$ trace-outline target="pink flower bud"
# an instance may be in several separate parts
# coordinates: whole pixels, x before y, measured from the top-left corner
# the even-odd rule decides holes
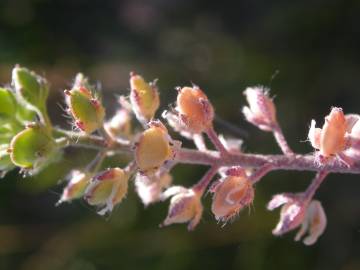
[[[188,223],[188,230],[193,230],[199,222],[201,218],[203,210],[203,207],[200,199],[200,195],[191,189],[187,189],[183,187],[178,186],[174,186],[164,191],[162,198],[165,199],[172,196],[170,203],[168,214],[165,220],[162,225],[166,226],[171,224],[178,223]]]
[[[150,204],[160,200],[160,196],[164,188],[166,188],[170,185],[172,181],[172,177],[171,175],[167,173],[163,175],[160,176],[156,175],[150,177],[143,175],[139,173],[136,177],[135,181],[136,191],[138,195],[142,201],[145,206],[147,206]]]
[[[144,124],[150,121],[154,116],[160,104],[159,95],[157,88],[155,83],[150,84],[145,81],[141,76],[131,73],[130,76],[130,84],[131,88],[130,99],[133,110],[138,120]]]
[[[104,124],[104,127],[108,134],[109,134],[114,138],[123,137],[127,137],[130,135],[131,129],[131,117],[129,113],[130,112],[125,109],[119,109],[111,119]]]
[[[306,215],[302,223],[302,225],[295,238],[295,241],[299,241],[303,237],[306,232],[308,232],[308,236],[304,238],[303,243],[306,245],[310,245],[314,244],[317,240],[323,233],[326,227],[327,221],[325,213],[322,206],[320,202],[314,199],[309,205],[306,212]]]
[[[226,222],[237,214],[242,209],[246,206],[250,205],[253,201],[254,197],[254,189],[251,182],[248,179],[245,174],[237,176],[228,176],[218,181],[212,188],[211,192],[214,193],[212,205],[211,209],[216,219],[222,221]]]
[[[85,194],[85,198],[87,202],[91,205],[95,205],[100,207],[102,209],[98,212],[101,216],[107,213],[107,212],[111,212],[114,206],[122,201],[122,199],[126,196],[128,188],[128,181],[129,177],[122,169],[118,168],[112,168],[107,170],[100,173],[92,179],[89,185],[86,189]]]
[[[321,155],[326,158],[334,155],[338,154],[344,150],[346,146],[346,141],[345,137],[347,128],[347,125],[345,117],[341,108],[337,108],[333,107],[329,115],[325,118],[325,122],[322,129],[316,128],[316,123],[313,119],[312,121],[308,136],[311,143],[314,148],[319,149]]]
[[[87,186],[89,184],[91,177],[92,177],[90,173],[88,173],[76,170],[73,170],[71,173],[70,179],[67,185],[64,189],[61,197],[58,203],[56,204],[60,204],[63,202],[71,201],[75,199],[77,199],[83,196]]]
[[[164,164],[164,162],[172,158],[174,154],[170,144],[171,140],[168,134],[166,127],[159,121],[154,121],[149,124],[150,127],[141,134],[136,144],[135,155],[135,159],[138,166],[142,173],[149,175],[154,174],[157,169]]]
[[[195,86],[193,87],[184,87],[180,89],[177,98],[177,109],[179,113],[180,119],[182,123],[190,133],[202,133],[211,126],[214,118],[214,111],[213,107],[207,97],[201,89]]]
[[[261,87],[248,87],[244,92],[245,95],[249,104],[249,107],[245,106],[243,109],[243,113],[247,121],[251,123],[261,129],[265,131],[271,131],[277,123],[276,116],[276,109],[274,104],[272,100],[268,95],[268,89]]]

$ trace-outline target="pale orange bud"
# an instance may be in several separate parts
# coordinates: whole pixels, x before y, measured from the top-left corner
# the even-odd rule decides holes
[[[163,190],[164,189],[171,185],[172,180],[172,176],[168,173],[166,173],[160,176],[156,175],[149,177],[145,175],[139,174],[136,177],[135,181],[136,191],[141,200],[146,207],[150,204],[160,200],[160,196]]]
[[[324,125],[321,132],[320,141],[320,152],[323,156],[327,157],[338,153],[344,150],[345,146],[346,120],[343,112],[341,108],[332,108],[330,114],[326,117]]]
[[[319,149],[320,153],[323,157],[329,157],[340,153],[345,150],[346,146],[346,137],[345,137],[348,126],[343,112],[341,108],[333,107],[329,115],[325,117],[325,122],[322,128],[323,129],[315,128],[316,123],[313,119],[311,125],[308,137],[311,143],[314,148]]]
[[[150,84],[145,81],[142,76],[131,73],[130,76],[130,87],[131,85],[130,101],[134,112],[138,120],[144,124],[150,121],[154,116],[160,104],[159,95],[157,88],[155,83]]]
[[[180,89],[177,98],[177,109],[180,115],[180,118],[187,130],[191,133],[199,133],[203,132],[211,126],[214,118],[214,111],[213,107],[207,97],[201,89],[195,86],[193,87],[184,87]]]
[[[254,196],[254,189],[252,183],[248,179],[245,174],[237,176],[228,176],[220,180],[215,185],[211,191],[214,193],[212,205],[211,209],[216,219],[225,222],[236,215],[240,210],[249,205],[253,202]]]
[[[91,177],[92,177],[90,173],[79,171],[74,169],[71,173],[70,179],[67,185],[64,189],[61,197],[57,204],[58,204],[80,198],[84,195],[86,188],[90,181]]]
[[[271,131],[277,123],[276,114],[276,109],[274,104],[272,100],[268,95],[269,90],[260,86],[258,87],[248,87],[244,92],[248,102],[249,107],[245,106],[243,109],[243,113],[247,121],[251,123],[261,129],[265,131]]]
[[[323,233],[326,227],[327,222],[326,215],[320,202],[314,199],[309,205],[306,212],[306,215],[302,223],[302,225],[295,238],[295,241],[299,241],[303,237],[306,232],[308,232],[308,236],[304,238],[303,243],[306,245],[310,245],[314,244],[317,240]]]
[[[119,109],[111,119],[104,124],[104,127],[108,134],[115,138],[118,137],[127,137],[130,135],[131,129],[131,118],[129,112],[125,109]]]
[[[140,136],[136,144],[135,153],[135,159],[138,166],[141,172],[149,175],[154,173],[158,168],[164,164],[164,162],[172,158],[173,156],[173,151],[170,144],[171,139],[168,134],[166,127],[159,121],[154,121],[149,124],[150,127],[143,132]]]
[[[91,205],[95,205],[100,207],[101,209],[98,213],[101,215],[111,212],[114,206],[122,201],[122,199],[126,196],[128,188],[128,182],[129,176],[122,169],[118,168],[112,168],[107,170],[100,173],[92,179],[90,184],[86,189],[85,194],[85,198],[87,202]]]
[[[183,187],[175,186],[166,190],[163,194],[163,199],[170,197],[172,197],[170,203],[168,214],[165,220],[162,225],[166,226],[171,224],[178,223],[188,223],[188,230],[193,230],[200,221],[202,216],[203,208],[200,198],[200,194],[196,193],[191,189],[187,189]]]

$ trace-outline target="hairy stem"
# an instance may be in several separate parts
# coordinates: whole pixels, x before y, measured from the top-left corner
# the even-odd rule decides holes
[[[280,126],[277,124],[273,129],[273,134],[275,138],[275,139],[283,153],[287,155],[291,155],[294,154],[294,153],[289,146],[286,140],[282,130]]]

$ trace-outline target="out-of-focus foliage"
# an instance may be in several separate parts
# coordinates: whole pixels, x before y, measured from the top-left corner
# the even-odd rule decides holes
[[[0,4],[0,82],[4,85],[11,81],[10,72],[14,64],[18,63],[46,76],[51,83],[49,112],[57,126],[67,126],[60,104],[60,92],[71,85],[71,80],[79,70],[102,83],[107,112],[112,113],[117,94],[128,93],[128,71],[136,70],[148,78],[157,78],[161,96],[161,108],[165,109],[175,98],[174,86],[186,85],[193,82],[201,86],[215,107],[218,118],[216,128],[223,133],[237,136],[244,128],[250,133],[244,144],[246,151],[273,153],[278,151],[270,136],[246,124],[240,113],[240,104],[245,102],[242,92],[247,86],[262,84],[271,87],[278,109],[278,118],[291,145],[297,151],[312,151],[304,142],[311,118],[319,120],[331,106],[341,106],[347,112],[360,112],[360,61],[360,1],[232,1],[226,2],[199,0],[112,0],[2,0]],[[133,191],[106,221],[80,202],[54,207],[60,196],[61,188],[53,186],[72,168],[84,166],[96,153],[72,148],[66,153],[62,162],[50,165],[48,169],[32,179],[23,179],[12,171],[0,184],[0,269],[49,269],[53,270],[106,269],[292,269],[335,269],[354,270],[360,268],[360,212],[359,201],[360,183],[357,176],[345,175],[331,175],[317,194],[326,209],[329,222],[326,233],[315,246],[308,248],[291,240],[292,235],[277,239],[270,234],[276,222],[277,214],[267,212],[264,207],[273,193],[281,191],[298,191],[305,188],[311,173],[279,172],[270,174],[256,188],[255,205],[248,211],[243,211],[235,222],[222,228],[206,212],[198,229],[189,234],[182,225],[159,229],[157,225],[165,218],[167,204],[157,204],[145,210]],[[181,166],[175,169],[174,182],[190,185],[202,175],[204,168]],[[118,166],[123,165],[124,160],[110,160],[107,165]]]

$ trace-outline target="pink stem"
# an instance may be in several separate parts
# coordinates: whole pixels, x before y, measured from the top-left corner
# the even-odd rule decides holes
[[[276,169],[275,168],[273,164],[269,163],[267,163],[257,169],[249,178],[249,180],[253,183],[255,183],[261,180],[262,176],[263,177],[272,170]]]
[[[307,189],[304,193],[304,197],[306,202],[312,201],[311,200],[315,194],[315,193],[321,184],[329,173],[328,171],[324,171],[324,170],[318,172],[313,180]]]
[[[194,185],[192,189],[197,193],[201,195],[202,195],[209,184],[213,178],[216,174],[219,168],[216,166],[214,166],[209,169],[199,182]]]
[[[224,157],[228,155],[229,153],[223,144],[218,137],[218,136],[213,127],[210,127],[205,131],[208,136],[210,140],[214,145],[217,150],[219,151],[221,156]]]
[[[275,138],[275,139],[283,153],[287,155],[291,155],[294,154],[294,153],[289,146],[287,142],[280,126],[278,125],[276,125],[273,129],[273,134]]]

